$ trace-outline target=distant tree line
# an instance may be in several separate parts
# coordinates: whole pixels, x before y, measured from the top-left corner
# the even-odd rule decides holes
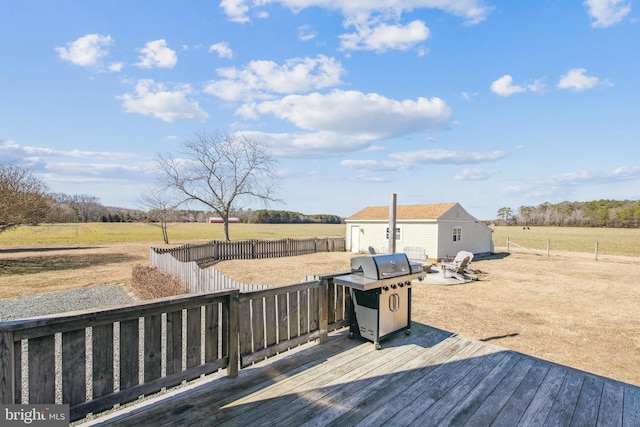
[[[150,208],[146,210],[104,206],[97,197],[85,194],[70,195],[62,193],[49,193],[43,181],[34,176],[31,171],[18,165],[0,163],[0,232],[21,225],[37,225],[43,223],[129,222],[167,223],[174,222],[208,222],[209,218],[218,214],[211,211],[181,209],[168,205],[160,209]],[[244,223],[332,223],[338,224],[343,221],[339,216],[330,214],[306,215],[298,212],[242,209],[232,209],[228,214]]]
[[[342,223],[342,218],[336,215],[324,214],[307,215],[297,212],[277,210],[258,210],[253,212],[248,222],[259,223],[311,223],[334,224],[338,224]]]
[[[65,223],[88,222],[136,222],[144,219],[144,212],[140,210],[105,206],[100,201],[100,199],[94,196],[84,194],[74,195],[69,195],[61,193],[54,193],[49,195],[50,199],[50,203],[48,209],[42,218],[40,222],[47,223]]]
[[[497,212],[497,224],[528,226],[534,225],[545,226],[607,227],[632,228],[640,228],[640,201],[619,200],[596,200],[585,202],[564,202],[553,204],[546,202],[536,206],[520,206],[515,212],[509,207],[502,207]]]

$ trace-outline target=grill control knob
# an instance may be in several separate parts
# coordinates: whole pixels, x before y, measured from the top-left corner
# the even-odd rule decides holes
[[[407,286],[410,286],[411,282],[409,281],[405,282],[406,287]]]
[[[404,283],[399,283],[398,285],[401,289],[404,285]]]
[[[397,287],[397,285],[393,284],[391,286],[392,289],[396,289]]]
[[[388,291],[389,289],[389,287],[388,286],[384,286],[383,289],[384,291]]]

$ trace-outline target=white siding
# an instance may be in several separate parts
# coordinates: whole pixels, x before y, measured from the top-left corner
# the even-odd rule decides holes
[[[438,259],[455,256],[459,251],[465,250],[476,254],[493,252],[492,231],[462,208],[458,203],[436,220],[397,220],[396,226],[401,229],[401,239],[396,242],[396,252],[402,252],[404,247],[423,247],[429,259]],[[383,220],[376,221],[370,220],[368,221],[347,221],[347,248],[351,247],[351,238],[350,231],[352,226],[357,226],[361,228],[359,251],[367,253],[369,245],[379,253],[387,253],[389,244],[385,237],[389,221]],[[461,227],[461,239],[458,243],[452,241],[452,227]]]
[[[414,222],[408,223],[398,222],[403,225],[404,231],[403,241],[402,244],[397,244],[397,251],[402,252],[404,247],[420,247],[424,248],[426,256],[432,259],[436,258],[437,248],[437,226],[435,222]]]
[[[351,247],[351,239],[350,232],[351,226],[357,225],[360,229],[360,233],[359,252],[368,252],[369,246],[373,247],[378,253],[386,253],[388,249],[388,242],[385,238],[386,234],[386,229],[388,226],[388,222],[355,222],[347,224],[347,247]],[[401,243],[397,243],[399,246]]]
[[[490,253],[493,251],[492,236],[492,231],[481,223],[475,222],[444,221],[439,224],[438,231],[438,239],[439,249],[438,258],[453,257],[460,251],[468,251],[475,254],[486,253]],[[452,241],[453,227],[461,227],[461,240],[456,242]]]

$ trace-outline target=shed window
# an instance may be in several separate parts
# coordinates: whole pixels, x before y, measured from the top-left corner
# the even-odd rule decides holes
[[[452,240],[453,242],[457,242],[461,241],[461,236],[462,228],[460,227],[453,227],[452,230]]]
[[[395,230],[395,240],[400,241],[401,241],[401,229],[400,227],[396,227]],[[389,227],[386,228],[385,240],[389,240]]]

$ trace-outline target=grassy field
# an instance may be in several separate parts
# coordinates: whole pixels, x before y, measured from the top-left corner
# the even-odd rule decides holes
[[[497,249],[506,247],[507,238],[517,245],[540,251],[546,251],[548,240],[552,251],[565,251],[594,253],[598,241],[598,254],[640,256],[640,229],[586,228],[558,227],[533,227],[526,229],[516,226],[494,226],[493,240]],[[79,223],[77,224],[47,224],[36,226],[25,226],[0,233],[0,246],[41,246],[56,245],[69,246],[78,245],[146,242],[159,247],[164,245],[159,226],[142,223]],[[231,240],[327,237],[345,237],[345,224],[230,224],[230,236]],[[169,225],[168,232],[171,245],[224,239],[222,224],[190,223],[177,223]]]
[[[531,227],[527,229],[515,226],[499,226],[494,228],[493,240],[496,247],[506,247],[507,239],[511,242],[527,248],[546,251],[549,240],[551,251],[587,252],[595,253],[596,241],[598,245],[598,254],[640,256],[640,229],[589,228],[561,227]]]
[[[158,247],[164,244],[159,226],[145,223],[76,223],[72,224],[45,224],[37,226],[24,226],[0,233],[0,246],[45,245],[61,245],[151,242],[157,242]],[[319,237],[345,237],[345,226],[341,224],[230,224],[229,232],[231,240],[296,238]],[[169,241],[171,245],[224,239],[223,224],[193,223],[177,223],[169,225],[168,230]]]

